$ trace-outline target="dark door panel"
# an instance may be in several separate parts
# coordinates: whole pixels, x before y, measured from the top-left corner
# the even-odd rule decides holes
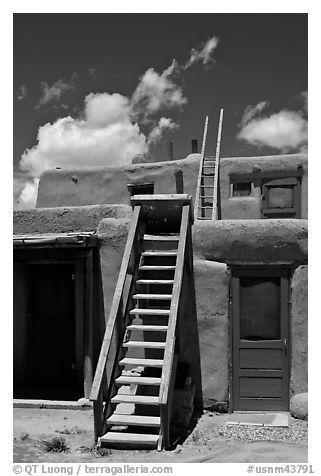
[[[28,326],[29,332],[29,355],[28,376],[29,384],[38,387],[71,387],[75,385],[75,301],[74,278],[74,265],[68,264],[38,264],[29,266],[28,274],[29,300]]]
[[[233,410],[288,410],[288,350],[287,346],[288,338],[288,276],[286,270],[276,269],[255,269],[241,269],[233,271],[232,282],[233,341]]]

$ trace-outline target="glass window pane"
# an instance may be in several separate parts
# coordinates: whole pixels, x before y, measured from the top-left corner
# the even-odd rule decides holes
[[[280,339],[280,277],[242,277],[240,280],[240,335],[241,339],[252,340],[259,340]]]

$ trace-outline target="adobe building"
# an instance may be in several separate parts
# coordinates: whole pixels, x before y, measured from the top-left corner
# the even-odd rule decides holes
[[[192,264],[196,303],[196,326],[191,322],[189,329],[199,343],[201,378],[200,398],[204,407],[228,411],[239,410],[288,411],[291,396],[307,392],[308,327],[307,300],[307,225],[308,167],[306,154],[224,158],[220,160],[218,183],[218,220],[206,219],[206,205],[202,216],[192,218],[197,191],[201,154],[191,154],[186,159],[164,162],[137,164],[118,168],[100,167],[71,170],[56,169],[44,172],[40,179],[36,209],[14,211],[14,399],[76,400],[90,397],[95,373],[121,267],[127,238],[134,215],[134,204],[157,214],[152,203],[142,197],[172,195],[182,209],[190,203],[190,219],[193,254]],[[190,343],[197,361],[198,348],[192,335]],[[165,216],[153,220],[169,226]],[[177,196],[178,175],[182,178]],[[196,369],[191,380],[198,379]],[[192,356],[188,364],[193,368]]]

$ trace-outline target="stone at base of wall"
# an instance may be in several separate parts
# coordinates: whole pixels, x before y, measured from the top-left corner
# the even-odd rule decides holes
[[[292,396],[290,400],[290,412],[293,417],[298,419],[307,420],[308,418],[308,393],[300,393],[302,394],[297,394]]]
[[[227,413],[228,411],[228,402],[224,401],[218,401],[214,399],[208,398],[204,398],[204,400],[203,405],[205,410],[207,410],[220,413]]]

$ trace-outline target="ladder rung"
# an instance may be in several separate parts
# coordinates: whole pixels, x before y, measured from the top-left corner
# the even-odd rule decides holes
[[[132,296],[134,297],[132,298],[137,299],[156,300],[171,300],[172,298],[172,294],[136,294]]]
[[[126,385],[134,384],[143,385],[160,385],[161,381],[161,378],[152,377],[148,377],[128,376],[121,376],[114,380],[117,384]]]
[[[159,359],[150,359],[130,358],[126,357],[120,361],[119,362],[120,365],[131,365],[147,367],[162,367],[163,365],[163,360]]]
[[[133,348],[139,347],[140,348],[149,348],[164,349],[166,343],[164,342],[160,342],[136,341],[129,341],[123,343],[123,347],[130,348],[130,347]]]
[[[151,405],[158,405],[159,396],[134,395],[122,394],[117,394],[111,399],[111,403],[117,403],[115,404],[122,403],[140,404]]]
[[[202,178],[207,178],[207,177],[211,178],[215,176],[215,174],[208,174],[204,175],[201,175]]]
[[[200,185],[200,188],[214,188],[214,185]]]
[[[174,280],[165,280],[153,279],[155,280],[149,279],[140,279],[136,281],[136,284],[161,284],[170,285],[174,283]]]
[[[179,239],[179,235],[175,234],[176,235],[153,235],[145,234],[143,239],[147,241],[178,241]]]
[[[156,256],[154,257],[161,256],[177,256],[177,251],[144,251],[142,254],[142,256]]]
[[[147,325],[146,325],[130,325],[125,328],[128,330],[133,330],[152,331],[160,331],[165,332],[168,330],[168,326]]]
[[[140,315],[163,315],[167,316],[170,314],[170,310],[168,309],[157,309],[139,308],[135,308],[131,310],[130,309],[130,314],[133,315],[139,314]]]
[[[139,270],[146,271],[151,271],[155,270],[156,271],[160,270],[169,271],[175,270],[175,266],[169,266],[163,265],[165,266],[159,265],[141,265],[143,266],[139,266]]]
[[[160,417],[151,416],[131,415],[123,415],[115,413],[109,417],[105,422],[109,425],[120,425],[125,426],[130,425],[147,426],[151,426],[156,427],[160,426]]]
[[[200,206],[197,208],[204,209],[211,209],[214,207],[212,206]]]

